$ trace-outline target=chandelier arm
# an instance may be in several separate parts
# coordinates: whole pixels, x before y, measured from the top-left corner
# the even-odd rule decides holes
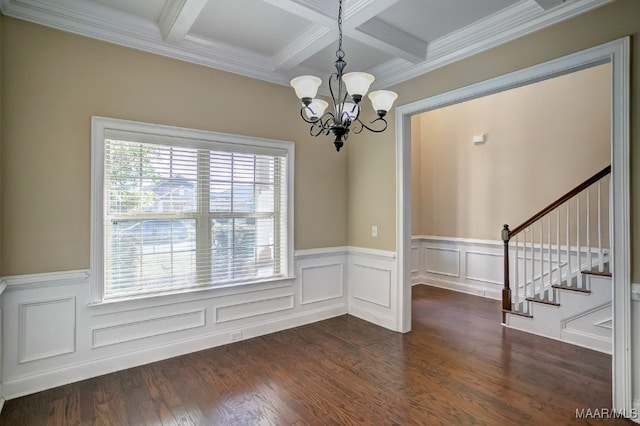
[[[300,115],[303,120],[307,123],[314,125],[317,121],[310,120],[305,117],[304,112],[306,110],[312,111],[311,110],[309,107],[305,106],[303,106],[300,111]]]
[[[383,128],[379,129],[375,129],[369,126],[364,123],[358,118],[353,122],[357,121],[357,123],[360,127],[356,128],[354,127],[353,131],[356,135],[360,133],[365,129],[375,133],[379,133],[384,132],[387,128],[388,124],[387,121],[383,118],[377,118],[368,124],[372,124],[378,122],[382,122],[383,124]]]
[[[316,137],[323,133],[324,132],[324,128],[316,122],[315,124],[314,122],[310,128],[310,135],[314,137]]]
[[[319,121],[322,128],[326,130],[330,129],[330,128],[334,123],[335,125],[336,119],[332,112],[326,112],[320,119]]]

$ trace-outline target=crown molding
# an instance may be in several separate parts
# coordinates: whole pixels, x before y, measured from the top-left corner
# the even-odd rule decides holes
[[[328,42],[323,39],[333,36],[333,31],[326,32],[320,23],[309,38],[296,40],[272,57],[223,43],[188,34],[180,44],[171,44],[164,41],[159,27],[155,23],[117,11],[93,2],[78,0],[68,0],[63,4],[53,4],[43,0],[1,0],[0,9],[5,15],[108,42],[282,85],[288,85],[291,76],[304,69],[300,66],[294,66],[296,59],[315,38],[323,48]],[[396,58],[367,71],[377,76],[374,87],[389,87],[497,46],[604,5],[615,0],[573,0],[546,11],[534,0],[523,0],[475,23],[446,36],[428,43],[426,59],[416,65],[404,59]],[[358,27],[369,21],[370,15],[386,8],[398,0],[356,0],[345,11],[345,23],[347,32],[358,31]],[[320,15],[324,9],[320,0],[286,0],[298,12],[304,8],[311,8],[310,12]],[[416,45],[403,48],[415,55],[423,47]],[[374,31],[367,36],[385,39]],[[397,39],[388,41],[392,45],[397,44]],[[264,0],[274,4],[276,0]]]
[[[388,62],[372,68],[369,72],[377,76],[375,87],[389,87],[403,82],[436,69],[485,51],[547,27],[579,15],[614,1],[615,0],[575,0],[561,5],[551,11],[545,12],[535,0],[524,0],[446,36],[429,43],[427,58],[424,62],[414,65],[401,59],[395,58]]]

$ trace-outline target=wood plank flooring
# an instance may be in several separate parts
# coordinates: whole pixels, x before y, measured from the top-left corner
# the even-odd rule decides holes
[[[355,425],[541,425],[590,424],[584,420],[576,420],[576,409],[610,408],[611,402],[611,356],[501,327],[499,302],[425,286],[413,288],[413,331],[403,336],[350,316],[344,316],[91,379],[8,401],[0,415],[0,425]],[[592,424],[632,424],[623,420],[591,420]]]

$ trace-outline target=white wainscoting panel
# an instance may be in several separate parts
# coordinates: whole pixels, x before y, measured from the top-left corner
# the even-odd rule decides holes
[[[399,323],[397,305],[398,296],[397,267],[395,252],[391,252],[350,247],[348,265],[349,313],[360,318],[393,330],[398,330]]]
[[[609,302],[602,305],[591,308],[579,314],[572,316],[561,321],[561,340],[609,354],[612,352],[612,304]]]
[[[391,308],[391,269],[371,266],[358,263],[353,263],[351,267],[352,268],[353,286],[351,289],[352,296],[357,299],[387,308]]]
[[[129,341],[146,338],[169,333],[205,326],[205,309],[199,309],[194,311],[156,317],[113,325],[100,327],[93,329],[93,333],[92,348],[124,343]]]
[[[231,321],[235,321],[273,313],[293,309],[294,305],[294,294],[287,294],[285,295],[268,298],[251,300],[215,307],[215,313],[214,317],[217,324]]]
[[[344,262],[322,265],[301,267],[300,272],[301,289],[300,300],[301,305],[341,298],[344,296],[345,276]]]
[[[200,290],[172,295],[98,304],[91,304],[92,273],[86,270],[4,277],[7,289],[3,295],[0,329],[2,333],[2,393],[9,399],[84,379],[179,355],[318,321],[348,313],[346,279],[348,249],[344,247],[332,247],[295,252],[295,279],[234,287]]]
[[[424,271],[428,273],[459,278],[460,276],[460,250],[456,249],[425,245],[423,246],[424,256]]]
[[[76,320],[75,315],[75,297],[68,297],[59,299],[36,301],[25,303],[20,303],[18,307],[19,316],[18,321],[18,330],[19,363],[25,363],[75,352],[76,348],[75,335]]]
[[[503,254],[499,254],[488,252],[483,252],[470,250],[466,250],[465,255],[465,278],[474,281],[479,281],[490,284],[503,286]]]
[[[419,258],[423,261],[415,267],[420,271],[412,276],[412,284],[426,284],[495,299],[500,299],[502,286],[502,252],[503,246],[501,241],[491,241],[433,236],[412,236],[412,246],[417,247],[421,254]]]
[[[420,273],[421,269],[422,262],[421,264],[421,253],[420,246],[412,244],[411,251],[411,271],[412,277],[416,276]]]

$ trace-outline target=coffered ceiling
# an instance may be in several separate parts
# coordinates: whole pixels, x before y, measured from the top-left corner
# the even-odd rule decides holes
[[[332,72],[338,35],[337,24],[338,0],[1,0],[2,12],[6,15],[122,45],[280,84],[287,84],[292,77],[302,74],[313,74],[325,79]],[[343,19],[347,71],[367,71],[377,76],[375,88],[387,87],[600,6],[612,0],[345,0]]]

